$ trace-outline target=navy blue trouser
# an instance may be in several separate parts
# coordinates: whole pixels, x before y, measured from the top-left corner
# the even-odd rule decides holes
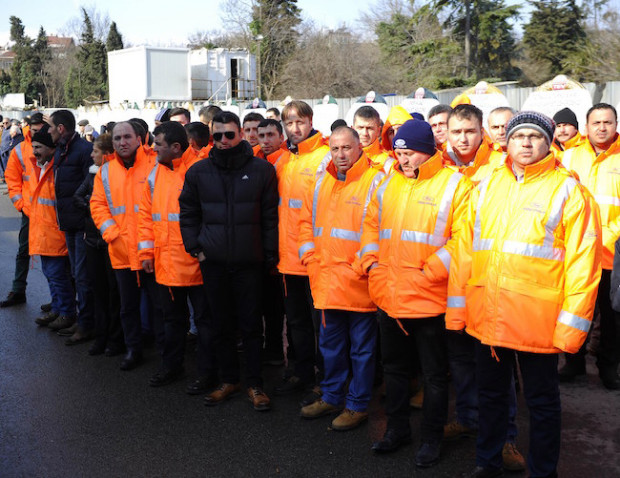
[[[84,231],[76,232],[64,232],[65,235],[69,258],[71,265],[71,271],[74,279],[78,302],[78,313],[77,317],[78,325],[85,330],[94,330],[95,325],[94,314],[94,298],[91,279],[88,273],[86,251],[86,244],[84,240]]]
[[[557,476],[557,466],[560,451],[561,411],[559,384],[557,369],[558,355],[521,352],[495,346],[495,358],[490,347],[477,342],[476,347],[477,377],[479,392],[479,429],[477,441],[477,465],[488,468],[500,469],[502,465],[502,449],[506,440],[509,420],[510,385],[517,356],[523,380],[523,390],[530,416],[529,445],[527,464],[530,477],[535,478]]]

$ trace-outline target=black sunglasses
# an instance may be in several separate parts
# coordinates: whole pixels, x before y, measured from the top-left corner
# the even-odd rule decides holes
[[[212,135],[214,140],[219,142],[220,141],[221,141],[223,136],[230,140],[234,139],[236,135],[236,132],[232,131],[227,131],[225,132],[217,132]]]

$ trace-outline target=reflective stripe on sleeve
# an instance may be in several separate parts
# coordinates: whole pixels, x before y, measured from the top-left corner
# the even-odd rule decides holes
[[[125,206],[120,206],[115,208],[113,207],[110,208],[110,211],[113,216],[115,216],[126,213],[125,212]]]
[[[138,243],[138,250],[142,250],[152,248],[154,248],[154,241],[142,241]]]
[[[449,252],[444,248],[443,247],[436,251],[437,255],[443,264],[445,268],[449,271],[450,269],[451,260],[451,256]]]
[[[153,168],[149,174],[147,181],[150,189],[151,197],[152,198],[154,194],[155,181],[156,177],[157,169],[159,163],[157,163]]]
[[[12,203],[16,203],[18,200],[22,199],[22,195],[21,194],[17,194],[11,197],[11,199]]]
[[[493,239],[481,239],[481,211],[490,178],[488,175],[484,180],[481,181],[478,187],[479,189],[479,196],[476,207],[476,211],[474,227],[473,246],[473,251],[490,250],[493,246]]]
[[[102,234],[111,226],[115,224],[115,221],[112,219],[108,219],[101,225],[100,229],[100,233]]]
[[[152,216],[152,220],[155,221],[161,221],[161,214],[159,213],[153,213]]]
[[[56,206],[56,201],[54,200],[43,198],[38,198],[37,201],[38,204],[49,206]]]
[[[179,213],[168,213],[168,221],[173,222],[179,222],[179,217],[180,217]]]
[[[344,229],[332,228],[330,233],[330,237],[348,240],[360,242],[361,238],[361,233],[354,231]]]
[[[565,250],[560,248],[555,248],[547,246],[536,245],[523,242],[513,241],[505,241],[503,245],[502,252],[530,257],[560,261],[564,261]]]
[[[305,253],[315,248],[315,246],[314,242],[306,242],[298,250],[300,260],[301,259]]]
[[[565,311],[561,311],[558,318],[558,322],[586,333],[588,332],[591,325],[591,321]]]
[[[435,237],[440,236],[445,236],[449,216],[455,192],[459,182],[464,175],[455,171],[448,181],[441,200],[435,225],[434,234]]]
[[[139,206],[138,204],[134,204],[134,212],[137,213],[139,212]]]
[[[21,144],[19,144],[14,148],[19,161],[23,170],[25,171],[26,169],[23,159],[23,153],[21,149]]]
[[[379,238],[380,240],[385,239],[390,239],[391,237],[392,229],[380,229],[379,234]]]
[[[362,256],[369,252],[374,252],[379,251],[379,245],[376,243],[369,243],[361,249],[360,254]]]
[[[448,296],[447,301],[447,307],[450,308],[465,308],[466,304],[466,300],[465,296]]]
[[[318,228],[316,226],[317,213],[318,203],[318,198],[320,190],[324,177],[324,173],[321,173],[317,178],[314,189],[313,193],[312,214],[312,226],[315,236],[320,236],[322,233],[322,227]],[[319,232],[317,235],[317,230]]]
[[[442,235],[438,236],[431,234],[419,231],[406,230],[402,230],[400,239],[403,241],[419,243],[440,247],[446,244],[448,239]]]
[[[301,199],[289,199],[288,205],[290,209],[301,209],[303,202]]]

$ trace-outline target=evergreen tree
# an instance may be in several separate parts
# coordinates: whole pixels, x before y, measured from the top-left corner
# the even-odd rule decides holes
[[[254,36],[262,35],[262,39],[256,47],[256,54],[260,48],[260,81],[262,92],[258,92],[260,97],[263,93],[267,98],[272,96],[280,81],[281,69],[289,58],[293,55],[297,45],[298,33],[295,29],[301,22],[300,15],[301,11],[297,5],[297,0],[258,0],[253,8],[250,30]]]
[[[115,22],[112,22],[110,26],[109,32],[107,38],[106,44],[106,48],[107,52],[115,51],[116,50],[120,50],[124,48],[122,36],[118,30]]]
[[[543,61],[547,65],[550,75],[553,76],[564,72],[563,64],[567,58],[585,48],[587,37],[582,25],[583,15],[575,0],[539,0],[533,2],[534,6],[529,23],[524,26],[524,32],[523,41],[527,48],[529,56]]]
[[[82,9],[84,23],[77,58],[77,66],[70,69],[65,86],[65,95],[68,106],[75,107],[83,103],[85,99],[92,100],[101,100],[107,96],[107,59],[106,48],[103,42],[95,38],[93,26],[90,18],[85,9]]]

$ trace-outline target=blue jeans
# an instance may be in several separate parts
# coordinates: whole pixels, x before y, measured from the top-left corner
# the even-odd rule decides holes
[[[71,272],[75,280],[78,302],[78,325],[84,330],[93,330],[95,325],[94,322],[94,298],[91,280],[88,273],[86,254],[86,244],[84,240],[84,231],[80,232],[65,232],[65,236],[71,265]]]
[[[346,396],[346,408],[354,411],[365,412],[371,398],[375,367],[377,329],[376,312],[365,313],[339,310],[323,310],[324,320],[320,329],[319,340],[319,345],[324,361],[324,377],[321,383],[324,401],[332,405],[339,406],[345,401],[345,388],[351,364],[352,376]]]
[[[75,317],[75,295],[71,279],[70,271],[66,256],[40,256],[41,260],[42,270],[48,282],[50,293],[52,300],[52,311],[71,318]]]
[[[511,349],[499,347],[494,348],[498,360],[493,356],[490,347],[476,342],[477,379],[479,390],[479,429],[476,448],[476,461],[478,466],[497,469],[502,468],[502,449],[507,437],[509,417],[510,385],[517,356],[523,379],[523,390],[530,414],[528,466],[529,476],[533,478],[557,476],[557,466],[560,450],[561,422],[561,411],[559,385],[557,369],[558,355],[537,353],[517,352]]]
[[[478,429],[478,390],[476,382],[476,372],[475,349],[476,339],[464,332],[460,334],[452,331],[447,331],[448,352],[452,379],[456,394],[456,419],[458,423],[472,429]],[[517,435],[516,417],[517,411],[515,381],[513,376],[511,383],[509,406],[509,422],[506,442],[515,443]]]

